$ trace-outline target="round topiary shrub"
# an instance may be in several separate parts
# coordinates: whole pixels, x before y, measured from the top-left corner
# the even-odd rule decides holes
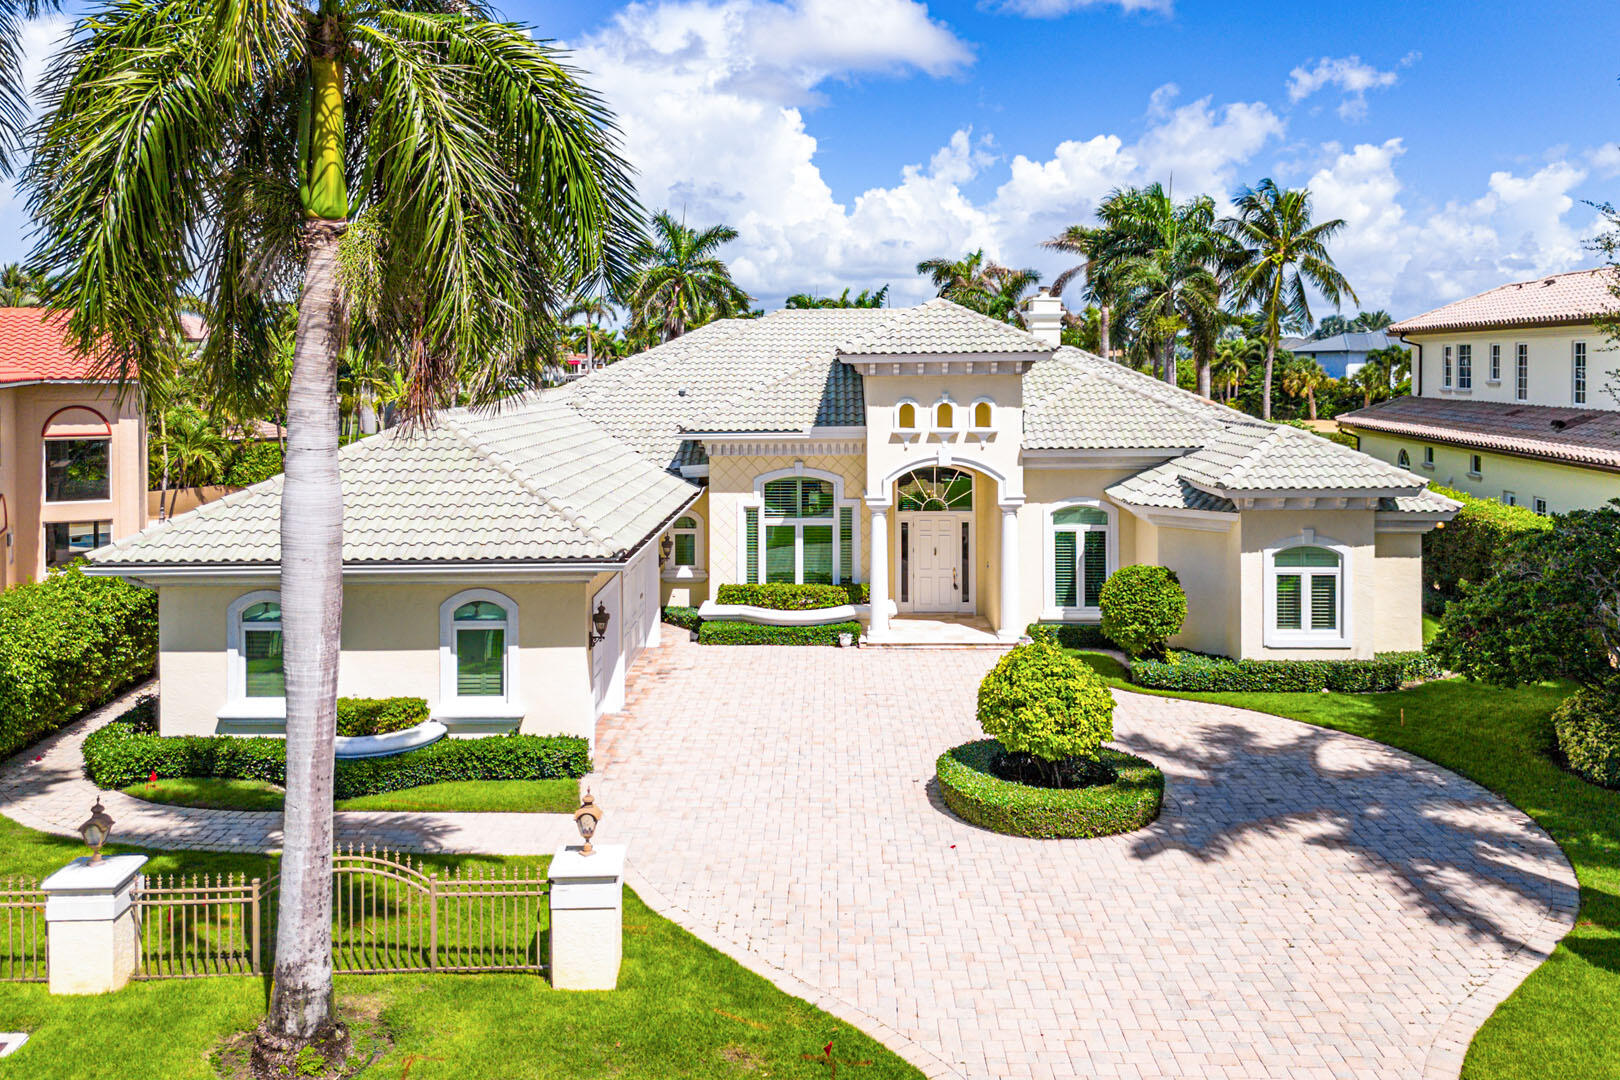
[[[1116,774],[1112,783],[1078,788],[1041,787],[1010,781],[998,776],[998,763],[1004,754],[1002,745],[991,738],[963,744],[942,754],[935,764],[941,798],[951,811],[969,823],[1001,833],[1036,838],[1091,838],[1126,832],[1152,824],[1161,811],[1164,781],[1161,771],[1144,759],[1109,748],[1099,749],[1098,761]]]
[[[1045,640],[1011,649],[984,678],[979,688],[977,714],[982,729],[1010,754],[1021,754],[1051,764],[1075,758],[1096,760],[1103,744],[1111,739],[1114,701],[1104,682],[1089,666]]]
[[[1585,779],[1605,787],[1620,788],[1620,694],[1596,688],[1585,688],[1568,697],[1554,712],[1552,717],[1559,747],[1573,772]]]
[[[1135,564],[1119,569],[1104,582],[1099,594],[1102,632],[1134,657],[1164,658],[1168,640],[1181,628],[1187,613],[1186,596],[1174,571],[1160,566]]]

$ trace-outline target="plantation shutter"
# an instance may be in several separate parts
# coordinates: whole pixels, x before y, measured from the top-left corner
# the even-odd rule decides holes
[[[1318,574],[1311,577],[1312,614],[1310,627],[1314,630],[1337,630],[1337,578],[1329,574]]]
[[[504,641],[504,628],[481,628],[477,629],[458,629],[456,635],[457,671],[457,696],[499,696],[503,695]]]
[[[744,511],[745,555],[745,581],[749,583],[759,583],[759,510],[755,507],[746,507]]]
[[[829,526],[806,526],[802,527],[803,541],[803,584],[833,584],[833,527]]]
[[[793,526],[769,525],[766,529],[766,554],[765,581],[772,583],[778,582],[793,583],[795,579],[795,550],[796,530]]]
[[[853,582],[855,578],[855,567],[853,551],[853,507],[841,507],[839,513],[839,569],[842,582]]]
[[[1106,578],[1107,554],[1107,540],[1106,533],[1093,529],[1084,534],[1083,566],[1084,572],[1084,607],[1098,607],[1101,588]]]
[[[773,481],[765,484],[763,493],[766,515],[778,517],[799,517],[799,482],[795,479]]]
[[[1276,625],[1278,629],[1301,629],[1302,625],[1301,598],[1301,576],[1296,574],[1279,574],[1276,579]]]
[[[282,652],[282,635],[280,630],[245,630],[243,634],[243,651],[246,671],[245,694],[249,697],[281,697],[285,695],[285,681]]]
[[[1071,531],[1059,531],[1054,533],[1054,606],[1061,608],[1076,607],[1076,534]]]

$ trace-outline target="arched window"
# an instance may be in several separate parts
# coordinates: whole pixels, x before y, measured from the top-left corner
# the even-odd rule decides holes
[[[955,426],[954,404],[947,399],[937,403],[934,408],[934,429],[945,431],[954,430]]]
[[[45,502],[101,501],[110,498],[110,457],[111,429],[104,417],[89,408],[74,406],[58,410],[47,421],[41,434],[45,442]]]
[[[1397,465],[1404,469],[1411,469],[1411,463],[1410,456],[1407,450],[1403,448],[1398,452],[1397,461]]]
[[[847,584],[858,579],[859,527],[856,503],[843,498],[842,479],[832,473],[815,473],[798,468],[763,474],[755,478],[755,498],[739,506],[739,572],[744,582],[823,583]]]
[[[908,473],[897,482],[897,509],[901,511],[940,511],[969,510],[973,509],[973,478],[971,473],[950,467],[923,467]]]
[[[1308,535],[1286,545],[1266,552],[1266,645],[1283,647],[1338,646],[1348,645],[1345,549],[1318,541],[1314,535]]]
[[[285,695],[285,674],[283,656],[282,616],[279,593],[267,589],[244,594],[232,602],[227,611],[228,695],[234,703],[249,699],[266,699],[263,708],[277,709]]]
[[[973,403],[971,417],[973,429],[977,431],[987,431],[993,428],[993,403],[988,399],[980,399]]]
[[[1117,557],[1113,540],[1114,523],[1112,512],[1099,503],[1089,501],[1056,508],[1049,516],[1049,590],[1047,599],[1051,614],[1059,618],[1094,617],[1100,614],[1099,601],[1101,587],[1113,569]]]
[[[515,700],[515,673],[517,606],[503,594],[487,590],[469,590],[452,597],[441,606],[441,698],[443,703],[472,703]]]
[[[695,516],[687,513],[674,522],[671,532],[673,541],[672,563],[675,568],[692,568],[699,565],[698,547],[699,543],[699,525]]]
[[[897,404],[895,428],[900,431],[912,432],[918,430],[918,407],[916,403],[908,399]]]

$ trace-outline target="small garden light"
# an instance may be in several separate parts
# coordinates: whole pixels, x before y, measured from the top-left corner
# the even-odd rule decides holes
[[[611,617],[604,604],[599,602],[598,607],[591,617],[593,632],[588,633],[588,645],[593,647],[605,639],[607,630]]]
[[[114,823],[98,799],[92,809],[91,817],[82,824],[78,830],[85,844],[92,849],[91,865],[99,864],[101,860],[101,849],[107,838]]]
[[[591,840],[603,815],[602,809],[596,805],[593,796],[587,791],[582,800],[581,804],[574,814],[576,825],[584,842],[580,854],[588,856],[594,853]]]

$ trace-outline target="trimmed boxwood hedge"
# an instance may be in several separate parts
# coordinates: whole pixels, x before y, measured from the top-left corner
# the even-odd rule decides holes
[[[1104,633],[1098,624],[1047,623],[1032,623],[1026,629],[1026,635],[1033,640],[1050,640],[1061,647],[1069,649],[1109,649],[1124,651],[1121,647]]]
[[[1591,782],[1608,788],[1620,788],[1620,695],[1615,694],[1616,686],[1583,688],[1564,700],[1552,714],[1558,746],[1572,772]]]
[[[779,626],[730,621],[703,621],[699,633],[699,643],[717,645],[792,645],[837,646],[840,633],[848,633],[858,640],[861,633],[861,626],[858,622],[850,621],[811,626]]]
[[[662,622],[690,631],[697,631],[703,623],[697,608],[688,606],[668,605],[663,608],[662,615]]]
[[[716,604],[746,605],[774,610],[813,610],[850,604],[866,604],[869,600],[869,586],[864,583],[841,585],[818,584],[760,583],[756,584],[723,584],[718,587],[715,599]]]
[[[102,789],[116,789],[146,780],[155,772],[159,779],[188,778],[250,779],[286,786],[285,740],[271,737],[209,736],[164,737],[155,734],[156,702],[146,698],[129,713],[89,735],[82,749],[89,777]],[[586,740],[568,736],[528,736],[515,734],[474,739],[443,739],[427,747],[393,756],[335,762],[334,798],[347,799],[443,782],[473,780],[532,780],[581,777],[592,769]]]
[[[410,728],[429,719],[428,701],[418,697],[367,698],[339,697],[336,704],[337,735],[347,737],[381,735]]]
[[[156,593],[117,579],[85,576],[76,564],[48,574],[43,580],[19,585],[0,594],[0,759],[13,754],[89,710],[106,703],[126,687],[150,675],[155,663],[158,637]]]
[[[1118,779],[1112,784],[1083,788],[1044,788],[1004,781],[993,772],[993,764],[1003,747],[994,739],[983,739],[957,746],[938,757],[935,768],[941,794],[947,808],[969,823],[1004,834],[1040,838],[1077,838],[1098,837],[1130,831],[1150,824],[1160,815],[1164,782],[1162,771],[1146,760],[1105,746],[1101,751],[1102,761],[1118,770]]]
[[[1317,692],[1324,690],[1348,693],[1391,692],[1410,682],[1436,678],[1444,674],[1435,657],[1425,652],[1396,652],[1380,654],[1372,660],[1238,660],[1179,651],[1164,661],[1134,660],[1130,669],[1132,683],[1148,688],[1192,692]]]

